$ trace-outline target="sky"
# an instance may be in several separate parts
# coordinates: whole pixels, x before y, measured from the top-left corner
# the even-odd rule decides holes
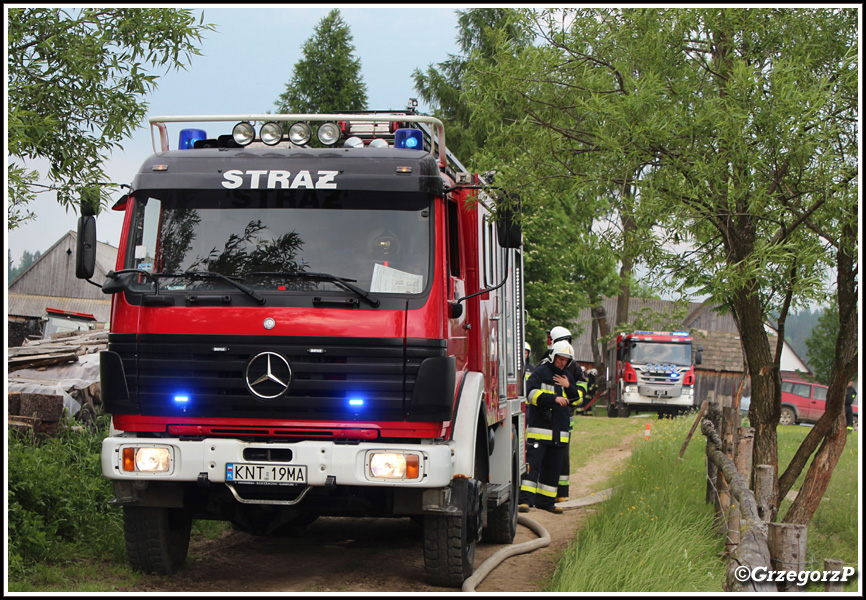
[[[334,8],[338,8],[353,37],[354,55],[361,60],[362,78],[367,87],[368,110],[403,109],[410,97],[418,97],[413,85],[412,72],[447,60],[449,54],[458,54],[456,11],[467,7],[456,5],[278,5],[221,5],[213,7],[188,4],[197,14],[204,12],[204,22],[216,25],[215,31],[205,33],[200,47],[202,56],[193,56],[187,70],[161,73],[157,89],[148,96],[148,116],[267,113],[275,111],[275,102],[291,79],[295,64],[303,58],[302,46],[314,33],[315,26]],[[60,206],[52,194],[42,194],[29,208],[37,215],[36,219],[7,232],[4,253],[10,252],[16,267],[24,252],[46,251],[65,234],[77,227],[77,214]],[[121,142],[124,151],[116,151],[105,165],[106,172],[112,182],[130,184],[141,164],[153,152],[150,130],[145,120],[131,137]],[[122,213],[106,210],[97,217],[97,240],[118,246],[122,224]],[[46,167],[37,161],[27,165],[44,172]],[[430,112],[423,102],[418,107],[423,112]]]

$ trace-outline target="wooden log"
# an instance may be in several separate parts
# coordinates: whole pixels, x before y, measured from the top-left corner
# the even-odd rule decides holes
[[[844,564],[842,560],[834,559],[824,559],[823,571],[828,572],[837,572],[842,573],[844,568]],[[842,592],[844,588],[842,581],[831,581],[828,579],[825,583],[825,592]]]
[[[32,356],[25,356],[8,359],[8,368],[9,372],[26,368],[36,368],[71,362],[75,362],[79,359],[76,351],[59,354],[43,354]]]
[[[769,572],[771,563],[766,534],[762,530],[754,494],[748,487],[742,475],[737,471],[736,466],[725,453],[720,450],[721,441],[711,422],[706,418],[701,425],[702,432],[707,438],[707,456],[729,480],[731,492],[739,505],[741,514],[739,527],[740,543],[732,549],[727,567],[726,590],[736,592],[777,592],[775,584],[771,582],[741,578],[741,568],[746,567],[751,571],[759,567]]]
[[[769,523],[768,544],[770,552],[772,569],[776,571],[794,571],[798,573],[805,570],[807,531],[807,525],[788,523]],[[804,592],[804,586],[797,584],[796,577],[794,581],[778,582],[778,591],[783,592]]]
[[[16,415],[20,414],[20,400],[21,392],[7,392],[7,415]]]
[[[707,478],[705,502],[708,504],[712,504],[717,507],[717,496],[715,486],[718,470],[714,462],[707,460]],[[720,408],[716,402],[712,399],[708,405],[706,420],[713,426],[714,430],[718,429],[720,424],[721,414]],[[707,440],[707,449],[708,451],[710,442]]]
[[[749,427],[737,427],[736,450],[734,453],[734,461],[737,471],[743,478],[746,482],[750,481],[752,454],[752,450],[754,438],[754,429]],[[730,554],[735,546],[740,543],[740,509],[737,504],[733,503],[728,513],[728,522],[727,529],[728,539],[726,545],[726,551]]]
[[[41,394],[24,392],[20,394],[20,405],[19,410],[20,416],[31,417],[36,417],[43,421],[56,422],[60,420],[64,409],[62,396],[53,394]]]

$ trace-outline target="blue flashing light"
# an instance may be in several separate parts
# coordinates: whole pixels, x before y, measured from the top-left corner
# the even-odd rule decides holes
[[[174,397],[174,401],[176,404],[185,405],[189,402],[189,396],[185,395],[175,395]]]
[[[416,150],[423,150],[423,134],[420,130],[409,128],[402,128],[395,131],[395,137],[394,148],[398,148]]]
[[[678,379],[679,377],[679,373],[677,372],[672,372],[670,375],[671,379]]]
[[[178,148],[182,150],[185,149],[193,149],[196,141],[208,139],[205,131],[200,129],[183,129],[180,131],[179,144]]]
[[[349,405],[355,407],[360,407],[364,406],[365,402],[364,399],[360,398],[350,398],[348,401]]]
[[[688,332],[675,331],[677,332],[672,332],[672,336],[686,337],[690,336]]]

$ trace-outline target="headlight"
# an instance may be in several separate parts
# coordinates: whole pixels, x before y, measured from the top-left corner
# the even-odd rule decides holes
[[[317,130],[317,138],[323,145],[330,146],[334,144],[339,140],[341,133],[339,126],[335,123],[331,122],[326,122],[319,126]]]
[[[377,478],[400,479],[417,479],[419,476],[420,457],[416,454],[390,453],[374,453],[369,456],[369,468],[371,476]]]
[[[263,125],[260,130],[260,140],[267,145],[276,145],[282,140],[282,129],[279,123],[273,122],[268,122]]]
[[[624,389],[624,393],[630,394],[636,392],[636,390],[635,386],[625,386]]]
[[[312,130],[309,124],[302,122],[296,122],[290,126],[288,136],[293,145],[301,146],[306,145],[312,137]]]
[[[122,449],[122,470],[129,472],[162,473],[168,473],[171,469],[171,453],[169,448],[163,447],[126,447]]]
[[[248,122],[240,122],[235,125],[232,131],[232,135],[233,139],[238,145],[243,146],[249,145],[255,138],[255,131],[253,126]]]

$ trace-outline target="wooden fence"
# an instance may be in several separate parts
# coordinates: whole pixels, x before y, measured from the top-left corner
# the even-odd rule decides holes
[[[801,592],[804,587],[798,584],[806,574],[807,526],[773,522],[777,508],[773,497],[774,475],[771,465],[758,465],[754,477],[754,493],[750,487],[754,428],[740,426],[739,408],[731,406],[730,398],[723,398],[721,402],[705,401],[684,445],[684,449],[699,422],[701,431],[706,438],[707,472],[706,502],[715,504],[715,520],[718,531],[726,536],[726,592]],[[843,573],[843,561],[829,559],[824,561],[823,571]],[[827,582],[824,587],[827,592],[842,592],[842,582]]]

